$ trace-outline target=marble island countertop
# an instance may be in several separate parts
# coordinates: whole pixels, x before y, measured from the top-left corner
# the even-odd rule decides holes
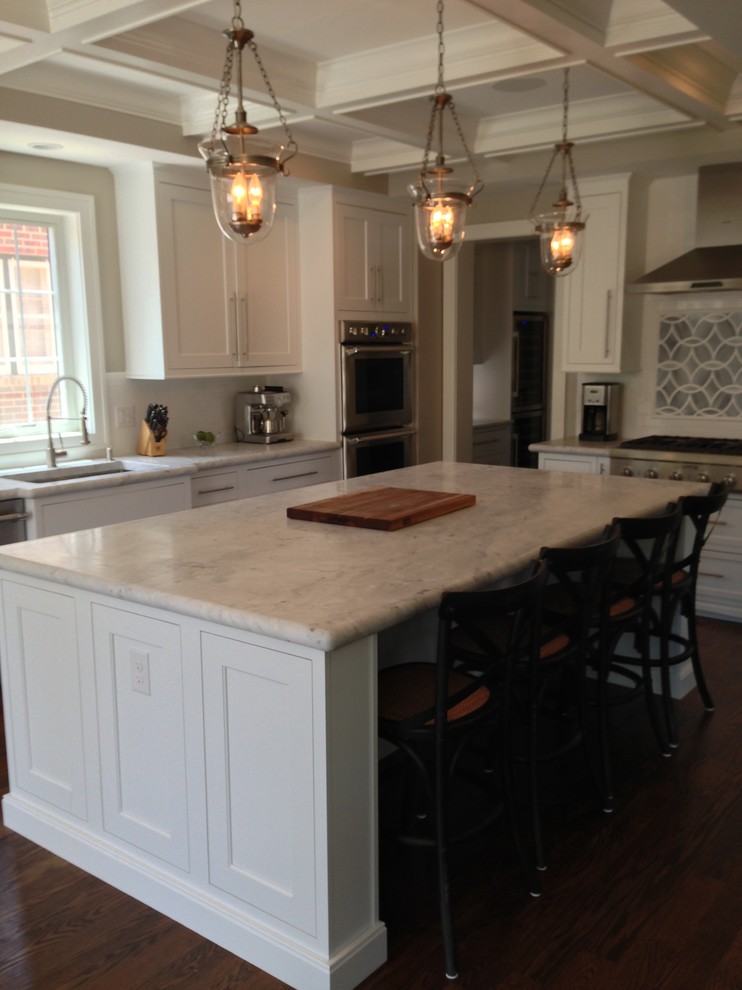
[[[336,482],[0,547],[0,565],[7,570],[175,612],[323,650],[331,649],[391,626],[437,605],[442,591],[481,587],[514,572],[538,554],[540,547],[593,538],[613,516],[650,514],[682,494],[706,492],[703,485],[439,462],[373,476]],[[287,519],[287,507],[379,485],[476,494],[476,505],[393,533]]]
[[[122,462],[126,470],[108,474],[43,482],[26,482],[5,477],[0,472],[0,498],[20,497],[30,499],[77,490],[82,491],[121,486],[180,475],[193,475],[202,471],[240,465],[258,466],[329,451],[340,447],[338,442],[295,439],[291,441],[268,444],[226,443],[209,446],[175,449],[164,456],[152,457],[137,455],[125,455],[115,459]],[[59,462],[61,467],[72,467],[77,462],[65,459]],[[19,469],[6,468],[5,474],[16,473]]]

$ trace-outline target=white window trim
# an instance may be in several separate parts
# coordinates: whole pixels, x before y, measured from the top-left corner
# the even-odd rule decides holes
[[[88,396],[88,423],[91,446],[75,446],[74,439],[67,446],[70,459],[92,457],[104,450],[108,433],[104,392],[104,354],[102,328],[102,314],[95,214],[95,200],[93,196],[66,191],[36,188],[0,183],[0,208],[11,210],[19,208],[28,213],[37,213],[41,217],[58,216],[65,231],[64,263],[58,275],[66,281],[66,293],[70,307],[69,319],[79,325],[72,335],[73,370],[65,367],[64,372],[83,378]],[[7,466],[41,462],[38,454],[47,448],[47,438],[36,435],[29,438],[0,438],[0,465]],[[69,333],[69,324],[63,331]],[[74,430],[69,434],[74,438]]]

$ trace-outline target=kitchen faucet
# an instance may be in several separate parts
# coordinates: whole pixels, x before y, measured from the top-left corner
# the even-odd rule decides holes
[[[80,388],[83,398],[83,403],[81,413],[81,446],[90,444],[87,428],[86,417],[86,407],[87,399],[85,390],[82,384],[76,377],[68,375],[61,375],[55,380],[49,390],[46,405],[46,411],[48,435],[48,446],[46,454],[47,466],[56,468],[57,458],[67,456],[67,451],[62,447],[55,450],[52,434],[52,419],[65,417],[52,417],[50,410],[53,394],[62,381],[68,380],[73,382]],[[61,433],[59,439],[62,445]]]

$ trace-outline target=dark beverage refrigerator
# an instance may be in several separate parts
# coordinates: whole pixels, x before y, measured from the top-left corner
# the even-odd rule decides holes
[[[547,392],[546,381],[548,358],[548,315],[544,313],[513,313],[513,328],[511,376],[512,464],[516,467],[538,467],[538,455],[528,451],[529,444],[546,439],[547,423]]]

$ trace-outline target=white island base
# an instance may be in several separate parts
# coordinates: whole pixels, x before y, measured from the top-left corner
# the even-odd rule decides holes
[[[3,610],[2,679],[10,790],[3,800],[4,824],[300,990],[351,990],[386,959],[386,931],[378,915],[376,674],[378,637],[390,642],[438,605],[442,591],[479,588],[512,574],[546,547],[595,538],[613,516],[660,512],[671,497],[705,491],[705,486],[441,462],[363,478],[0,547],[0,588]],[[380,484],[476,495],[476,505],[399,531],[383,532],[287,519],[286,507]]]
[[[4,670],[11,792],[2,799],[5,825],[300,990],[350,990],[386,960],[386,929],[378,919],[376,896],[376,723],[369,701],[375,690],[375,636],[325,653],[97,596],[36,581],[3,581],[8,650],[15,660]]]

